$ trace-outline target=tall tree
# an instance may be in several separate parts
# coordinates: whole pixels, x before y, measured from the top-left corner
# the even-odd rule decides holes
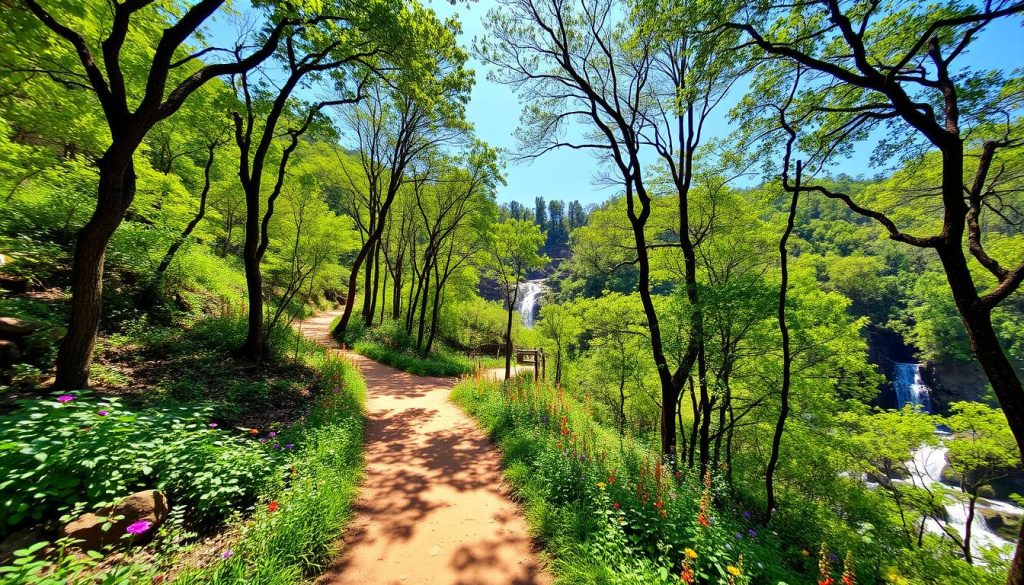
[[[365,262],[374,262],[381,236],[388,223],[387,219],[399,189],[410,180],[411,165],[439,146],[460,137],[467,128],[463,114],[472,80],[464,66],[467,56],[457,45],[454,35],[454,22],[438,22],[433,12],[418,9],[415,14],[425,32],[413,39],[407,49],[421,51],[413,66],[399,70],[393,80],[375,84],[364,107],[350,116],[348,123],[356,135],[367,195],[369,218],[366,238],[354,261],[347,287],[346,303],[342,316],[332,333],[343,340],[351,317],[358,288],[359,272]],[[372,319],[371,306],[364,304],[364,320]],[[364,290],[364,295],[375,295],[375,290]],[[363,288],[371,288],[369,277]]]
[[[88,385],[91,360],[102,309],[103,268],[107,245],[133,200],[136,192],[135,152],[154,125],[174,114],[191,94],[215,77],[239,73],[257,66],[272,55],[287,28],[295,24],[295,15],[287,15],[264,27],[255,47],[233,62],[204,64],[198,59],[214,50],[209,47],[194,51],[188,43],[225,0],[201,0],[193,4],[176,5],[172,10],[151,0],[132,0],[96,9],[110,23],[97,47],[92,36],[82,33],[90,28],[81,16],[81,8],[77,2],[55,2],[48,9],[36,0],[24,0],[22,5],[45,29],[32,32],[71,46],[79,65],[55,68],[50,60],[33,65],[66,86],[85,89],[95,94],[110,133],[110,141],[96,163],[99,171],[96,205],[91,218],[78,233],[72,266],[71,309],[67,332],[57,356],[56,388],[80,388]],[[130,34],[134,43],[148,43],[151,50],[143,64],[124,62],[124,49]],[[144,33],[151,21],[173,14],[157,37]],[[130,65],[132,75],[125,75]]]
[[[993,71],[967,69],[960,59],[990,24],[1024,12],[1024,3],[1011,1],[987,2],[980,6],[948,2],[939,6],[916,3],[896,6],[873,2],[860,2],[845,6],[833,0],[819,0],[800,4],[768,3],[745,10],[727,26],[744,34],[744,45],[755,47],[768,56],[753,92],[773,87],[771,95],[778,97],[779,76],[795,76],[796,66],[806,71],[800,93],[789,109],[810,167],[822,168],[878,128],[894,128],[876,144],[875,157],[880,162],[933,149],[941,153],[941,177],[926,194],[940,206],[939,229],[929,234],[910,233],[893,219],[892,209],[868,207],[848,193],[811,181],[799,189],[842,201],[850,210],[881,225],[892,240],[936,252],[976,356],[993,388],[1020,449],[1024,454],[1024,390],[1018,374],[992,324],[992,311],[1018,289],[1024,277],[1024,263],[1007,266],[986,244],[981,215],[999,204],[993,162],[1001,152],[1021,150],[1024,142],[1014,131],[1010,112],[1016,107],[1017,93],[1008,89],[1018,85],[1021,78]],[[1009,576],[1009,583],[1024,583],[1024,545],[1018,545]],[[976,144],[981,153],[976,162],[966,158],[966,143]],[[906,201],[921,199],[921,193],[906,193]]]
[[[489,246],[490,261],[488,265],[488,273],[498,284],[506,303],[507,319],[505,333],[505,380],[510,379],[513,347],[512,333],[513,315],[518,298],[519,286],[525,279],[529,271],[543,267],[550,260],[539,252],[545,243],[545,235],[536,224],[528,220],[509,219],[504,222],[496,225]]]

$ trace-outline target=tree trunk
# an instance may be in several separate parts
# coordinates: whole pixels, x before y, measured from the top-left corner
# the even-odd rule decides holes
[[[245,224],[245,236],[243,250],[243,260],[246,282],[248,304],[247,335],[241,350],[244,356],[258,364],[262,361],[263,306],[262,289],[262,278],[258,250],[260,238],[259,233],[260,226],[259,215],[259,192],[251,187],[246,189],[247,210]]]
[[[511,298],[506,297],[508,301],[507,318],[507,322],[505,336],[505,380],[509,380],[511,376],[511,358],[513,350],[512,345],[512,330],[514,306],[517,300],[518,292],[518,280],[517,278],[516,288]]]
[[[365,263],[364,292],[363,296],[362,317],[364,324],[369,325],[372,312],[373,290],[374,264],[374,260],[377,248],[376,242],[370,244],[370,249]]]
[[[57,355],[55,389],[80,389],[88,386],[93,350],[101,316],[104,264],[106,247],[123,218],[134,197],[136,188],[136,176],[131,156],[123,157],[125,162],[119,162],[111,152],[112,146],[100,161],[100,173],[96,208],[91,218],[78,233],[73,260],[71,291],[71,308],[67,331]]]
[[[159,290],[163,275],[169,267],[178,251],[205,216],[208,196],[211,184],[210,173],[214,160],[216,144],[207,145],[208,156],[204,171],[204,184],[200,196],[200,203],[196,214],[170,246],[157,268],[153,278],[143,294],[140,304],[143,308],[149,308],[153,306],[158,298]]]
[[[787,241],[794,227],[795,218],[801,181],[802,165],[798,160],[796,167],[795,189],[793,191],[786,229],[779,243],[781,280],[778,301],[778,323],[782,341],[782,350],[783,368],[780,395],[780,409],[773,436],[771,452],[765,475],[766,495],[766,518],[769,523],[775,509],[774,473],[779,460],[781,440],[783,435],[785,423],[789,413],[789,396],[791,381],[791,367],[792,361],[789,332],[786,320],[786,306],[788,283],[788,256]]]

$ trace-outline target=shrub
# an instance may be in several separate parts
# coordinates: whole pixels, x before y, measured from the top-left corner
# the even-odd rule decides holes
[[[100,399],[83,392],[49,399],[20,401],[21,409],[0,418],[0,487],[0,515],[6,519],[5,531],[31,520],[50,519],[78,508],[100,506],[139,489],[154,488],[165,490],[174,506],[188,506],[194,521],[213,522],[255,501],[258,496],[282,484],[281,455],[249,439],[238,437],[214,427],[208,407],[167,407],[130,411],[115,398]]]

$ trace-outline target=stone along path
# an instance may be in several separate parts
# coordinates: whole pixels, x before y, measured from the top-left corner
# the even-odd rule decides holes
[[[469,585],[545,585],[551,582],[532,549],[525,520],[503,485],[498,453],[484,433],[447,397],[456,379],[413,376],[355,354],[347,354],[356,362],[367,382],[366,477],[339,555],[318,582],[322,585],[409,585],[432,584]],[[338,347],[328,330],[331,321],[341,312],[326,312],[298,324],[306,336],[330,347]]]

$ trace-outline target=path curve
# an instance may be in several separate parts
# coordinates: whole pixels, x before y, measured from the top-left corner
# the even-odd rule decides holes
[[[358,366],[367,383],[366,474],[355,509],[355,516],[343,539],[343,549],[317,583],[321,585],[546,585],[552,582],[535,555],[522,512],[510,499],[502,478],[499,455],[486,435],[447,397],[456,379],[413,376],[355,354],[347,354]],[[329,311],[297,324],[304,335],[326,346],[341,350],[329,332],[330,323],[341,311]]]

